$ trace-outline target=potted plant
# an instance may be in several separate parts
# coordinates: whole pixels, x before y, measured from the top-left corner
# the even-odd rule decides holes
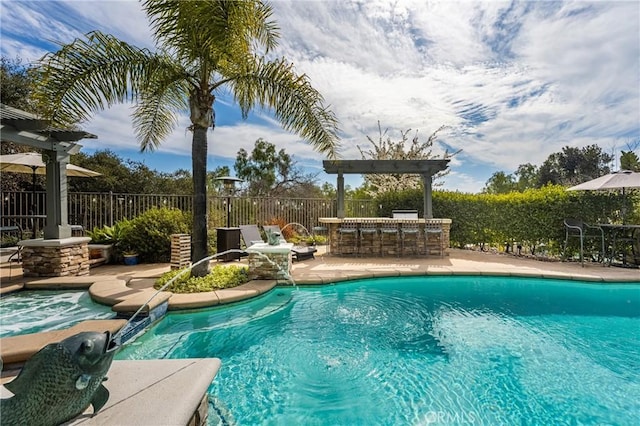
[[[87,233],[91,240],[88,245],[90,259],[103,259],[103,261],[108,263],[111,259],[114,245],[117,245],[118,241],[118,236],[119,230],[117,226],[106,226],[106,225],[101,228],[95,227],[91,230],[88,230]]]
[[[123,250],[122,254],[123,256],[124,264],[127,265],[137,265],[138,263],[138,253],[134,250],[133,250],[129,248],[124,250]]]

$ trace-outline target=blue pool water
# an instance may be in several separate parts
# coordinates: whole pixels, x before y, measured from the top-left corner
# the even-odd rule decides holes
[[[210,424],[349,425],[498,424],[635,424],[640,415],[640,285],[601,285],[564,281],[484,277],[411,277],[357,281],[314,288],[277,288],[262,298],[244,304],[190,313],[172,314],[116,355],[120,359],[217,357],[222,359],[221,369],[210,388]]]
[[[86,291],[21,291],[0,297],[0,337],[54,330],[66,328],[85,320],[111,318],[115,316],[110,307],[94,303]]]

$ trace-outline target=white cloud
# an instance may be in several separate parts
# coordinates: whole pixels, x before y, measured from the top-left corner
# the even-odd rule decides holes
[[[513,172],[518,165],[526,163],[541,164],[549,155],[567,145],[580,147],[596,143],[608,151],[640,136],[640,9],[635,1],[608,2],[594,1],[541,2],[453,1],[434,2],[385,0],[279,1],[272,2],[282,37],[273,57],[286,57],[294,63],[298,72],[307,74],[341,121],[342,158],[361,158],[356,145],[366,145],[366,136],[377,137],[377,122],[399,137],[399,130],[414,129],[424,138],[443,124],[450,127],[440,135],[440,141],[453,149],[464,148],[464,157],[453,159],[445,187],[476,192],[494,171]],[[66,40],[93,29],[115,34],[133,44],[149,47],[153,45],[145,15],[137,1],[18,2],[2,2],[2,54],[17,53],[27,59],[40,56],[49,47],[41,41],[51,38]],[[256,111],[257,120],[220,125],[210,137],[209,155],[234,158],[240,147],[250,150],[260,136],[291,154],[312,170],[319,170],[322,157],[298,137],[280,129],[270,116]],[[116,147],[137,147],[126,107],[115,107],[99,115],[85,127]],[[189,124],[184,116],[179,127],[159,150],[189,154],[192,134],[184,130]]]

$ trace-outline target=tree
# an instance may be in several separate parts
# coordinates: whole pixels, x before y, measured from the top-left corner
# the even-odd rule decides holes
[[[228,166],[218,166],[215,170],[207,173],[207,187],[213,190],[218,193],[224,190],[224,185],[223,181],[217,179],[219,178],[230,176],[230,170]]]
[[[632,151],[621,151],[622,153],[620,159],[620,166],[621,170],[629,170],[637,172],[640,172],[640,160],[637,154]]]
[[[80,153],[72,157],[73,164],[99,172],[101,176],[89,179],[83,178],[74,178],[69,180],[69,190],[80,192],[103,192],[149,194],[192,194],[192,177],[189,171],[182,169],[169,173],[160,172],[151,169],[142,162],[123,159],[112,151],[108,150],[98,150],[92,154]]]
[[[383,132],[378,121],[379,137],[377,142],[370,137],[366,136],[373,148],[365,150],[358,146],[362,159],[385,160],[415,160],[437,158],[439,156],[433,156],[431,150],[439,132],[446,127],[442,126],[432,133],[425,142],[420,142],[417,131],[412,139],[409,147],[405,150],[405,145],[408,140],[408,135],[411,130],[401,131],[401,140],[392,142],[391,137],[387,135],[388,129]],[[423,179],[419,175],[399,174],[367,174],[363,176],[364,184],[372,197],[388,191],[399,191],[414,188],[421,188]],[[445,176],[449,170],[435,174],[434,180]],[[445,159],[457,154],[459,151],[453,154],[444,153]],[[439,185],[436,181],[435,186]]]
[[[37,75],[32,66],[24,65],[19,57],[12,59],[2,56],[0,59],[0,100],[3,104],[34,113],[37,112],[36,103],[33,99],[32,94],[35,84],[35,79]],[[33,189],[33,180],[31,175],[20,173],[4,173],[0,185],[3,191],[24,191]],[[0,145],[0,154],[14,154],[34,151],[38,151],[33,148],[28,146],[6,141],[2,141]],[[44,177],[36,176],[36,188],[42,188],[44,185]]]
[[[2,56],[0,59],[0,98],[2,103],[28,112],[37,113],[37,104],[32,96],[35,85],[37,74],[32,66],[22,64],[22,60],[18,57],[12,59]]]
[[[528,189],[532,189],[536,188],[538,173],[538,168],[530,163],[519,165],[514,175],[518,177],[518,179],[516,183],[516,187],[519,192],[522,192]]]
[[[640,172],[640,159],[636,153],[640,147],[640,139],[636,139],[631,141],[626,144],[628,151],[621,150],[620,163],[620,170],[629,170],[633,171]]]
[[[275,145],[260,138],[254,143],[254,148],[250,155],[244,148],[238,151],[234,168],[238,177],[248,183],[247,194],[253,196],[285,196],[296,197],[299,193],[309,197],[309,191],[319,193],[319,189],[315,185],[315,175],[305,175],[296,165],[295,161],[282,148],[276,153]]]
[[[142,150],[154,150],[167,137],[177,124],[177,115],[184,110],[189,112],[192,134],[192,166],[194,195],[193,200],[192,261],[196,262],[208,256],[206,187],[207,129],[215,127],[214,101],[219,93],[230,93],[238,104],[245,119],[254,107],[269,108],[285,129],[298,133],[318,151],[335,159],[338,142],[336,117],[323,103],[323,96],[311,86],[307,75],[296,75],[292,64],[283,59],[268,60],[265,56],[276,46],[279,36],[275,22],[271,20],[272,7],[260,0],[235,1],[217,0],[186,1],[164,0],[143,0],[143,7],[150,20],[158,51],[154,52],[136,47],[109,35],[95,31],[64,46],[58,52],[44,56],[42,62],[42,81],[39,96],[54,123],[71,124],[87,120],[91,113],[119,102],[134,101],[133,124]],[[208,265],[206,261],[191,273],[201,276],[208,274]]]
[[[499,171],[493,174],[486,183],[482,191],[483,193],[494,194],[501,194],[511,192],[516,190],[517,186],[516,182],[512,175]]]
[[[612,156],[606,153],[598,145],[591,145],[580,149],[567,146],[563,148],[562,152],[551,154],[539,169],[537,186],[540,187],[550,184],[557,184],[567,186],[575,185],[606,174],[610,172],[609,164],[612,160]]]

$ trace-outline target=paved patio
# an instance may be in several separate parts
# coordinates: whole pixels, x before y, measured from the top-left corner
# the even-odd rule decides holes
[[[451,249],[450,256],[412,257],[397,258],[393,257],[378,258],[374,257],[341,257],[326,253],[324,246],[320,246],[315,259],[293,263],[291,276],[297,285],[327,284],[352,279],[376,277],[410,275],[482,275],[521,276],[569,279],[602,282],[640,282],[640,270],[588,263],[583,267],[577,262],[546,261],[511,255],[480,252],[467,250]],[[33,288],[44,288],[46,283],[68,284],[73,287],[86,288],[93,282],[115,279],[125,281],[130,289],[144,290],[152,286],[152,278],[157,277],[170,269],[169,264],[144,264],[132,266],[120,265],[104,265],[91,269],[89,276],[79,277],[39,278],[26,278],[22,276],[22,270],[19,264],[0,263],[0,294],[25,286]],[[246,260],[222,263],[223,265],[246,264]]]

